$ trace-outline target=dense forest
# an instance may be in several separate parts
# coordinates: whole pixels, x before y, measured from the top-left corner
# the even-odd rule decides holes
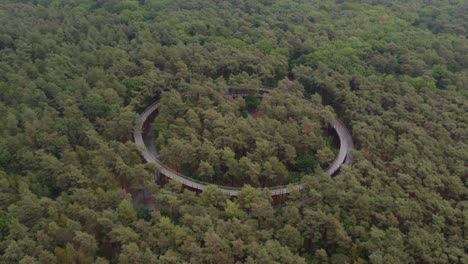
[[[468,39],[468,2],[463,0],[411,0],[407,1],[361,0],[237,0],[233,1],[181,0],[2,0],[0,8],[0,263],[286,263],[468,263]],[[326,134],[312,133],[326,142],[313,147],[314,170],[303,172],[304,189],[290,194],[284,205],[274,208],[269,191],[246,185],[236,198],[229,198],[212,185],[199,195],[172,181],[162,184],[152,180],[158,169],[145,163],[133,142],[132,133],[140,112],[156,100],[174,101],[176,93],[204,91],[213,87],[274,88],[287,105],[292,96],[309,101],[342,118],[352,133],[355,145],[352,165],[344,165],[338,175],[332,177],[324,173],[329,154],[321,156],[318,151],[327,145]],[[254,110],[228,109],[237,102],[217,101],[239,119],[253,120]],[[144,190],[150,190],[155,208],[148,208],[134,199]],[[257,102],[250,97],[249,104],[267,112],[273,99]],[[275,126],[264,128],[266,142],[275,142]],[[165,119],[152,125],[160,129],[172,122],[169,111]],[[284,112],[273,109],[278,120],[294,113],[284,106]],[[311,113],[310,123],[322,125],[322,120]],[[169,133],[188,133],[169,126]],[[191,108],[206,99],[192,100]],[[299,138],[283,136],[288,142]]]
[[[193,86],[184,95],[174,91],[161,94],[159,115],[153,127],[157,134],[156,144],[159,154],[159,158],[164,164],[185,175],[209,183],[216,183],[226,186],[242,186],[246,184],[259,187],[284,185],[297,182],[306,174],[314,173],[316,165],[329,165],[336,155],[333,151],[333,139],[328,133],[326,115],[334,116],[319,103],[312,103],[304,99],[303,90],[300,84],[284,81],[272,92],[264,95],[248,93],[245,99],[241,96],[234,97],[225,89],[205,83],[201,86]],[[318,157],[319,164],[315,164]]]

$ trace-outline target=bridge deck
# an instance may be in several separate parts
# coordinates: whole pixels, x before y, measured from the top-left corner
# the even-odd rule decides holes
[[[139,147],[143,158],[149,163],[155,164],[161,174],[184,185],[197,190],[203,191],[209,183],[202,182],[185,176],[177,172],[172,170],[163,164],[158,158],[157,152],[154,146],[152,138],[143,135],[144,125],[152,122],[154,118],[153,114],[157,111],[160,105],[159,100],[151,105],[142,113],[139,121],[134,128],[134,138],[135,142]],[[337,118],[330,123],[330,124],[337,134],[340,142],[340,149],[338,155],[328,168],[324,171],[329,175],[333,175],[337,173],[343,163],[351,163],[350,150],[354,147],[351,135],[349,131],[341,120]],[[292,191],[291,188],[298,190],[303,188],[302,184],[298,183],[289,185],[273,187],[269,187],[272,196],[286,194]],[[225,186],[218,186],[221,191],[231,196],[237,196],[237,195],[241,188]],[[237,93],[230,93],[230,95],[237,96],[245,96],[249,94],[241,91]],[[258,89],[262,93],[268,93],[272,90],[264,88]]]

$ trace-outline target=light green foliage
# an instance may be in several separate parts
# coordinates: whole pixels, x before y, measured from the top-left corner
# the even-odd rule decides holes
[[[276,236],[280,243],[291,248],[291,249],[294,253],[296,250],[301,248],[303,244],[303,238],[298,230],[294,227],[288,224],[281,229],[277,231]]]
[[[109,234],[110,240],[113,242],[123,244],[121,245],[126,244],[131,242],[135,242],[138,240],[139,236],[138,234],[134,232],[132,228],[121,226],[123,225],[119,225],[115,227],[114,227],[110,233]]]
[[[226,216],[229,217],[235,218],[242,219],[245,215],[244,211],[240,209],[239,204],[235,203],[232,202],[228,200],[226,204],[225,211]]]
[[[200,196],[200,203],[205,206],[213,206],[221,209],[222,208],[226,205],[227,197],[224,193],[215,186],[213,185],[208,185],[206,189],[204,190]]]
[[[130,201],[129,202],[126,198],[125,200],[122,200],[117,209],[117,212],[119,216],[119,219],[121,219],[123,223],[123,224],[127,225],[131,223],[137,219],[137,213],[134,208]]]

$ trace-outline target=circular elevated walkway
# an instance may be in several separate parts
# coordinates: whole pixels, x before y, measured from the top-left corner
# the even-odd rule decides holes
[[[210,183],[202,182],[185,176],[165,166],[159,159],[155,148],[153,142],[152,134],[145,131],[153,121],[157,114],[161,103],[157,101],[151,105],[141,114],[140,119],[137,123],[134,129],[134,141],[138,146],[143,157],[147,162],[155,164],[161,174],[186,186],[202,192]],[[350,151],[354,148],[351,135],[349,131],[340,119],[336,118],[330,122],[331,127],[335,130],[338,136],[340,144],[339,153],[335,159],[325,171],[328,175],[335,175],[339,170],[342,164],[347,163],[351,163]],[[300,191],[303,187],[301,183],[266,188],[270,190],[272,196],[282,195],[290,193],[294,189]],[[241,189],[240,187],[217,186],[223,192],[231,196],[236,196]],[[247,96],[251,90],[234,90],[228,93],[232,96]],[[271,92],[271,89],[261,88],[256,91],[262,94]]]

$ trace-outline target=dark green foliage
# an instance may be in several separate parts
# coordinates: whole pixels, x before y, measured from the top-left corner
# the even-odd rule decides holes
[[[314,171],[316,164],[316,162],[314,156],[310,154],[306,153],[305,154],[299,155],[297,156],[295,160],[296,164],[296,168],[300,171],[307,174],[312,174]]]
[[[0,240],[2,240],[6,239],[9,234],[10,227],[9,229],[9,227],[11,223],[10,222],[9,216],[2,211],[0,213]]]
[[[5,0],[0,2],[0,263],[409,263],[468,263],[466,236],[468,101],[468,6],[464,0],[419,1],[357,0],[341,1],[265,0],[233,1],[179,0],[80,0]],[[163,95],[188,91],[208,107],[216,99],[204,93],[202,88],[215,88],[224,94],[228,87],[255,88],[266,86],[284,88],[286,96],[268,99],[264,105],[282,125],[299,118],[294,98],[304,93],[317,105],[324,104],[323,115],[330,118],[334,111],[351,129],[356,148],[353,166],[343,166],[337,176],[331,177],[318,170],[303,179],[305,189],[290,195],[283,209],[273,208],[268,193],[246,186],[237,198],[230,200],[213,186],[200,196],[169,180],[164,187],[153,182],[155,167],[144,163],[132,142],[132,132],[140,111]],[[277,160],[289,160],[290,164],[308,169],[326,165],[333,151],[316,135],[324,124],[303,119],[298,128],[265,127],[272,137],[256,135],[265,152],[281,144],[277,157],[266,155],[264,169],[252,156],[242,159],[234,150],[207,144],[203,147],[208,155],[198,170],[205,179],[216,180],[215,170],[228,169],[227,179],[233,175],[247,175],[255,180],[264,177],[262,169],[280,176],[284,171]],[[194,159],[195,148],[204,140],[176,137],[213,124],[213,132],[229,135],[226,142],[246,133],[227,131],[214,122],[203,122],[195,109],[191,112],[180,99],[173,95],[167,117],[177,117],[155,125],[160,141],[168,140],[180,154],[175,161]],[[236,104],[232,109],[221,103],[215,112],[230,113],[242,107]],[[311,159],[299,158],[311,148],[316,150],[314,165]],[[247,137],[235,144],[257,145]],[[149,199],[145,206],[153,211],[131,203]],[[250,110],[266,110],[252,101]],[[168,121],[178,126],[160,130]],[[141,196],[151,189],[153,199]]]
[[[258,106],[259,106],[260,102],[259,98],[254,95],[249,95],[245,97],[245,104],[247,111],[251,112],[255,110],[257,110]]]
[[[96,118],[101,117],[101,118],[106,116],[109,110],[109,108],[102,97],[96,94],[88,94],[84,99],[81,105],[82,110],[85,116],[94,121]]]
[[[137,213],[138,219],[142,219],[146,221],[150,221],[151,219],[151,211],[147,208],[141,207],[143,208],[138,208]]]

